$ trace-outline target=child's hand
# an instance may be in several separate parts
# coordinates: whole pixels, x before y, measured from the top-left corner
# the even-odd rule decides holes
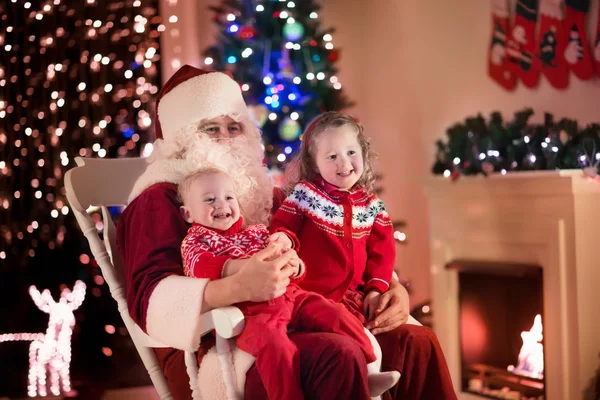
[[[294,255],[288,262],[286,266],[288,266],[292,269],[293,273],[290,276],[290,278],[298,278],[303,272],[303,264],[300,258],[296,255]],[[290,250],[286,250],[284,252],[288,251]]]
[[[268,243],[271,244],[276,244],[280,245],[283,250],[287,250],[292,248],[293,244],[290,238],[285,233],[281,232],[277,232],[273,234],[268,238]]]
[[[296,256],[294,256],[288,261],[287,266],[289,266],[293,272],[290,276],[290,278],[294,278],[297,277],[300,271],[300,259]]]
[[[366,296],[364,300],[364,314],[369,322],[376,317],[376,309],[379,304],[381,293],[375,290],[371,290]]]

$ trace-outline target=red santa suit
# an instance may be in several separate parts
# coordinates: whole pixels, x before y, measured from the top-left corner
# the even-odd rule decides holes
[[[292,231],[303,244],[298,253],[307,266],[307,273],[302,285],[304,289],[317,292],[334,301],[343,303],[364,323],[363,305],[364,293],[375,289],[382,293],[388,290],[394,267],[395,251],[392,223],[381,200],[361,189],[350,191],[342,190],[328,183],[320,176],[313,182],[299,182],[273,217],[271,227],[273,231]]]
[[[342,305],[331,301],[316,293],[303,290],[296,284],[304,277],[305,269],[300,277],[293,278],[284,295],[267,302],[247,302],[236,304],[245,315],[245,328],[236,339],[237,346],[244,351],[256,357],[256,365],[270,399],[305,399],[300,382],[300,365],[298,348],[288,337],[288,327],[300,331],[327,332],[349,336],[357,342],[365,355],[367,362],[373,362],[376,358],[371,345],[359,321],[346,311]],[[224,264],[227,260],[248,257],[265,248],[268,244],[269,232],[264,225],[252,225],[242,229],[242,217],[226,231],[219,231],[194,223],[180,246],[185,274],[198,278],[221,279]],[[295,239],[294,248],[299,248],[299,243]]]

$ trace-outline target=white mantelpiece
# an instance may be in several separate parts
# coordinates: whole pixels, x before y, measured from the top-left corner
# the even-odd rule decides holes
[[[525,263],[542,265],[544,275],[544,321],[545,371],[547,400],[588,399],[600,361],[600,181],[584,178],[581,171],[512,173],[502,176],[460,178],[456,183],[444,178],[431,178],[425,183],[429,202],[431,234],[432,284],[434,315],[434,328],[446,355],[455,387],[460,399],[482,399],[480,397],[461,392],[458,305],[458,272],[444,268],[448,262],[458,259]]]

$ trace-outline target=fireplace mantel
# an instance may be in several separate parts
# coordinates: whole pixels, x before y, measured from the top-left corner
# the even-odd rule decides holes
[[[555,171],[525,172],[461,178],[456,183],[446,178],[430,178],[425,183],[430,209],[432,296],[434,311],[434,327],[448,360],[450,371],[460,399],[480,399],[480,397],[461,392],[460,377],[460,357],[458,323],[458,272],[444,267],[456,259],[480,261],[534,264],[542,266],[544,277],[544,308],[543,312],[546,390],[548,400],[581,399],[591,398],[597,370],[600,366],[600,236],[600,181],[584,177],[581,171]]]

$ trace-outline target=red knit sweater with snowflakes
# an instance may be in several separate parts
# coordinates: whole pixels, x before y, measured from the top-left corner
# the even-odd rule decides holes
[[[186,236],[182,242],[181,251],[184,270],[185,275],[200,278],[208,278],[214,280],[222,278],[222,272],[225,262],[230,259],[236,259],[249,257],[266,247],[270,233],[264,225],[251,225],[242,229],[243,221],[241,216],[230,228],[225,231],[218,230],[195,223],[190,227]],[[293,233],[287,232],[290,237],[294,248],[298,247],[298,242]],[[297,283],[300,278],[292,278],[293,282]]]
[[[271,224],[271,231],[290,231],[295,233],[301,245],[298,254],[305,264],[307,272],[301,285],[303,289],[315,291],[337,302],[341,300],[348,289],[369,291],[374,289],[383,292],[387,291],[393,272],[395,257],[395,248],[392,223],[382,201],[376,196],[361,189],[350,191],[341,190],[318,177],[315,182],[299,182],[275,214]]]

